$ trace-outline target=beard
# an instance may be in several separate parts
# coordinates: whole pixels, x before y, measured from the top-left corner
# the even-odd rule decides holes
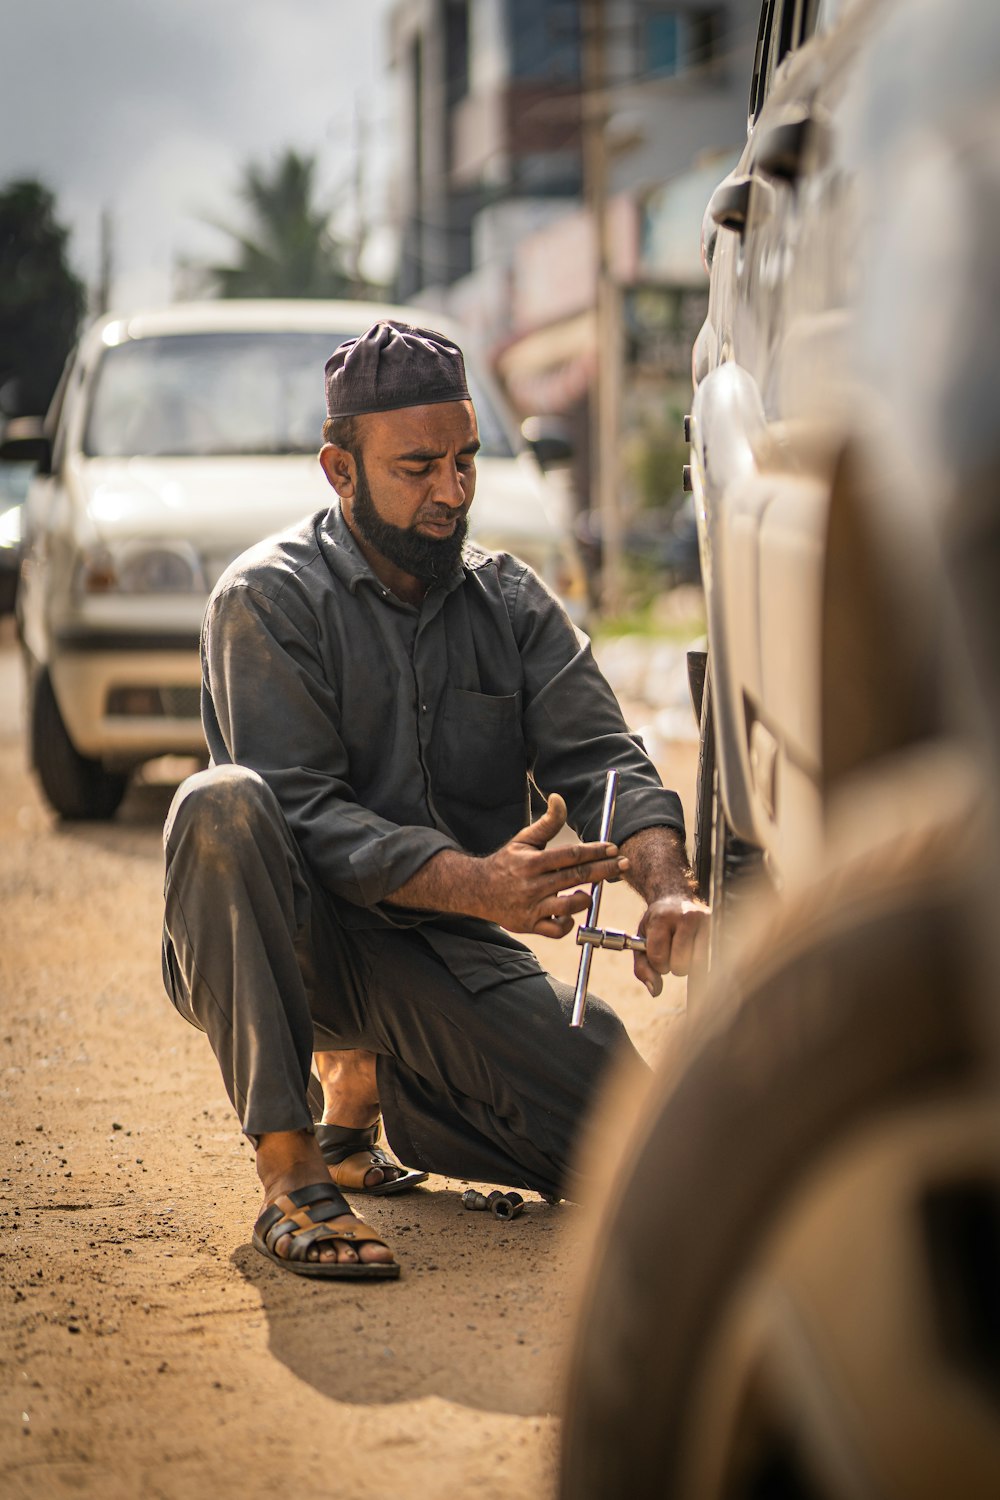
[[[357,477],[351,517],[363,539],[386,559],[410,575],[429,585],[444,582],[451,576],[460,559],[468,527],[467,516],[457,516],[455,528],[451,536],[443,538],[428,538],[411,529],[398,527],[384,520],[375,507],[361,457],[356,456]]]

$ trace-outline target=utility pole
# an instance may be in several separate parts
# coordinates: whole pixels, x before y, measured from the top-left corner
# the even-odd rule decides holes
[[[364,286],[362,263],[367,233],[365,197],[365,156],[367,148],[367,135],[366,122],[360,102],[355,106],[354,135],[355,154],[353,181],[354,223],[352,232],[350,269],[353,286],[353,296],[358,297],[363,296]]]
[[[99,222],[99,264],[97,285],[95,291],[95,313],[99,316],[110,310],[113,269],[113,221],[110,209],[105,206],[101,211]]]
[[[595,418],[591,426],[592,495],[596,487],[601,543],[601,607],[606,616],[619,612],[622,600],[622,531],[619,498],[618,448],[620,432],[620,402],[622,347],[620,297],[611,261],[609,210],[609,157],[606,131],[611,99],[607,53],[607,21],[605,0],[582,0],[582,57],[584,186],[595,235],[597,353],[595,401]]]

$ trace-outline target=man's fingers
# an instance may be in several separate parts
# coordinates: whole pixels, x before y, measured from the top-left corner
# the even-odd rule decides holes
[[[650,975],[671,973],[679,977],[686,976],[704,963],[707,952],[708,926],[708,911],[700,906],[688,905],[678,911],[661,912],[651,921],[648,911],[640,925],[640,931],[647,939],[646,954],[636,956],[635,975],[649,988],[648,980]]]
[[[534,821],[521,830],[515,837],[516,842],[527,843],[538,849],[543,849],[556,835],[566,823],[567,815],[566,805],[561,795],[555,793],[548,795],[546,810]]]
[[[695,925],[691,922],[682,920],[674,931],[669,958],[670,972],[678,976],[687,976],[690,972],[694,945]]]
[[[557,939],[565,937],[573,930],[575,924],[571,916],[541,917],[533,926],[532,931],[538,935]]]
[[[587,910],[590,900],[589,893],[579,890],[561,893],[553,892],[542,897],[538,902],[538,915],[540,919],[549,918],[572,919],[573,915]]]
[[[624,856],[619,856],[616,845],[610,844],[593,843],[568,845],[540,850],[533,856],[533,868],[535,872],[560,873],[566,878],[567,883],[577,878],[593,880],[592,867],[598,862],[617,861],[624,860]],[[574,871],[582,872],[578,877]],[[623,866],[627,869],[627,859]]]
[[[655,968],[650,964],[645,954],[637,951],[634,955],[634,972],[636,977],[647,989],[652,996],[657,997],[661,992],[663,987],[662,978]]]
[[[552,937],[564,937],[574,928],[574,915],[586,911],[590,901],[589,892],[577,890],[560,894],[549,895],[539,901],[537,914],[530,929],[538,935]]]
[[[595,859],[591,862],[575,863],[567,867],[561,867],[537,873],[535,877],[539,888],[543,894],[556,893],[575,883],[582,882],[590,884],[607,879],[627,866],[627,862],[619,857]]]

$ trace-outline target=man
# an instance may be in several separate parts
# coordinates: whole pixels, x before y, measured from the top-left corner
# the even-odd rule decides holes
[[[585,642],[535,575],[517,560],[464,545],[479,439],[460,350],[436,332],[387,322],[340,346],[326,364],[327,419],[320,461],[340,504],[241,556],[220,581],[209,603],[203,635],[203,717],[213,766],[180,787],[166,825],[164,980],[180,1012],[208,1033],[244,1130],[255,1146],[265,1203],[252,1237],[260,1252],[301,1275],[377,1279],[399,1274],[390,1250],[351,1212],[336,1183],[358,1192],[399,1191],[431,1170],[560,1195],[569,1184],[576,1131],[612,1056],[636,1057],[616,1015],[593,998],[582,1030],[567,1027],[570,995],[510,933],[566,936],[593,880],[624,875],[648,901],[634,972],[656,995],[664,972],[686,973],[703,938],[704,910],[691,897],[680,806],[630,734]],[[607,767],[621,772],[613,844],[595,843]],[[323,1122],[315,1133],[306,1089],[314,1050],[324,1093]],[[550,847],[568,814],[591,841]],[[527,824],[528,775],[548,800],[544,814]],[[409,1171],[375,1148],[381,1116],[388,1139]]]

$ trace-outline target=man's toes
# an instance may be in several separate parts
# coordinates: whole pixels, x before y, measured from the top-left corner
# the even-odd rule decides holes
[[[367,1242],[361,1245],[359,1253],[361,1261],[371,1263],[391,1263],[394,1259],[392,1252],[386,1246],[371,1242]]]
[[[310,1245],[307,1254],[307,1259],[312,1262],[331,1263],[339,1261],[357,1261],[356,1253],[348,1247],[340,1245],[336,1245],[332,1242],[322,1243]]]
[[[380,1167],[373,1167],[365,1175],[364,1183],[366,1188],[371,1189],[379,1186],[387,1180],[391,1180],[390,1173],[386,1170]]]

